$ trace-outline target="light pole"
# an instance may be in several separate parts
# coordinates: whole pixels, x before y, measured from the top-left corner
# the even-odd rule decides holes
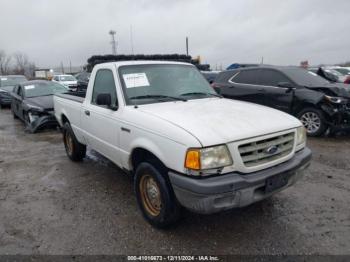
[[[112,30],[110,30],[109,33],[111,35],[112,39],[111,43],[112,45],[112,51],[113,55],[116,55],[117,53],[116,47],[116,43],[115,39],[116,31]]]

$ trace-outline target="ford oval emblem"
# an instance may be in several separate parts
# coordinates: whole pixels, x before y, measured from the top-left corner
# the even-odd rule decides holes
[[[265,151],[266,153],[271,155],[276,154],[278,150],[278,146],[276,145],[275,145],[268,147]]]

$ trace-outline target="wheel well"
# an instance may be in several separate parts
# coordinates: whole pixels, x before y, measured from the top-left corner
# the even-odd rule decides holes
[[[155,165],[159,168],[166,169],[166,167],[163,163],[159,158],[149,151],[145,149],[141,148],[136,148],[132,151],[131,155],[130,160],[132,171],[135,171],[138,165],[143,162],[149,162]]]
[[[69,121],[67,117],[66,117],[63,113],[61,118],[62,120],[62,125],[64,125],[67,121],[69,124]]]
[[[302,105],[294,109],[294,113],[293,114],[297,117],[300,112],[306,108],[312,108],[319,109],[319,107],[318,106],[311,103],[303,103]]]

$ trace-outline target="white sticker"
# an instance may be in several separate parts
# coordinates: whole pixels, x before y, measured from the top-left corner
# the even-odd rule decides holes
[[[149,82],[145,73],[134,73],[132,74],[127,74],[123,75],[124,81],[126,85],[127,88],[141,87],[146,86],[150,86]]]
[[[25,90],[33,89],[36,87],[33,85],[26,85],[28,86],[24,86]]]
[[[8,79],[6,78],[1,78],[2,81],[6,81]]]

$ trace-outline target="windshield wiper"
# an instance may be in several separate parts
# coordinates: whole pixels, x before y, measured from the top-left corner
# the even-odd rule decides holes
[[[222,96],[218,94],[209,93],[203,92],[188,92],[190,93],[185,93],[180,95],[180,96],[184,96],[197,95],[201,95],[212,96],[222,98]]]
[[[186,102],[187,100],[187,99],[179,97],[163,95],[139,95],[141,96],[137,96],[129,97],[130,100],[139,99],[149,99],[147,98],[151,99],[153,98],[158,100],[161,99],[163,100],[165,98],[169,98],[175,100],[182,101]]]

